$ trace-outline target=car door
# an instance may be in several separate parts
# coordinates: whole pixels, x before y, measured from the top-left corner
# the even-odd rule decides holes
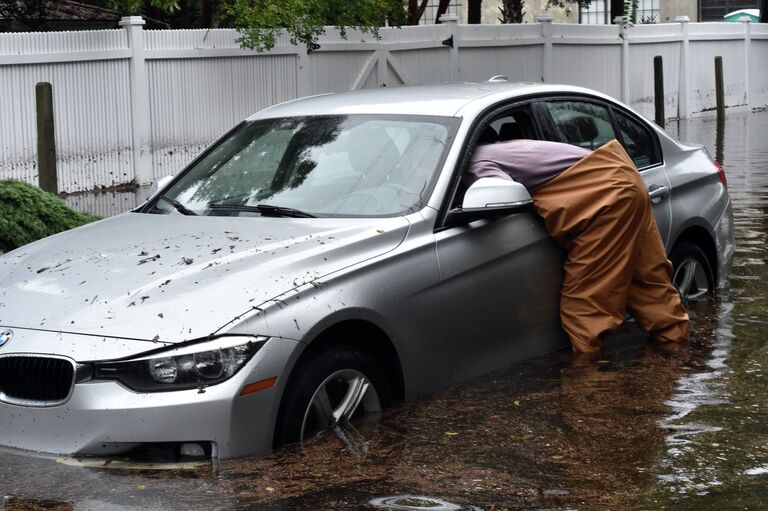
[[[565,98],[542,101],[537,107],[544,118],[548,120],[543,130],[546,139],[563,142],[593,150],[613,139],[617,139],[624,147],[637,166],[641,176],[648,187],[658,228],[664,243],[668,241],[671,223],[670,184],[664,165],[658,140],[652,130],[636,117],[628,112],[596,99],[588,98]]]
[[[545,353],[567,343],[559,322],[559,294],[562,282],[563,252],[549,237],[541,220],[531,207],[500,218],[479,220],[465,225],[449,227],[439,225],[435,234],[437,256],[441,280],[441,315],[445,333],[442,358],[448,361],[451,380],[457,381],[506,366],[518,360]],[[540,138],[540,132],[533,118],[530,105],[521,105],[492,116],[478,126],[473,138],[491,142],[500,138]],[[450,207],[461,207],[462,187],[458,183]]]
[[[651,198],[658,227],[665,245],[669,240],[672,220],[671,213],[671,186],[663,159],[658,139],[653,131],[641,120],[627,112],[614,107],[612,110],[621,142],[636,165],[649,188],[649,194]]]

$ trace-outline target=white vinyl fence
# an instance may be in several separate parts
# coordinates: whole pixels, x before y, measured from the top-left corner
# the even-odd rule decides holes
[[[310,52],[282,40],[272,51],[259,53],[239,48],[234,30],[143,30],[141,17],[124,18],[118,30],[47,33],[0,34],[0,179],[15,178],[37,183],[36,156],[35,83],[51,82],[53,86],[60,189],[69,193],[132,182],[146,184],[161,176],[177,172],[203,148],[249,114],[281,101],[318,93],[385,86],[458,81],[482,81],[497,73],[507,75],[511,81],[563,83],[590,87],[617,97],[649,118],[653,116],[653,57],[663,56],[666,115],[683,117],[715,107],[714,56],[723,56],[726,106],[768,104],[768,25],[743,23],[680,23],[635,26],[624,31],[618,26],[557,25],[542,15],[538,23],[518,25],[459,25],[453,20],[440,25],[382,29],[380,40],[352,31],[345,41],[333,30],[320,39],[318,48]]]

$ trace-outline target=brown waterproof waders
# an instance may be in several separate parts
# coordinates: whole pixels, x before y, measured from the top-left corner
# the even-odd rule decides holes
[[[671,281],[672,265],[668,260],[653,214],[647,188],[632,161],[622,146],[614,140],[597,149],[533,192],[534,206],[543,218],[549,233],[567,252],[560,308],[563,328],[569,334],[574,351],[593,352],[601,348],[601,335],[618,327],[623,322],[625,311],[630,312],[641,327],[661,341],[685,341],[688,336],[688,316]]]

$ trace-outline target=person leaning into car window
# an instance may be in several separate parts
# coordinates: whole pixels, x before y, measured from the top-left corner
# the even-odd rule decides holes
[[[671,282],[672,266],[667,257],[653,214],[647,188],[632,160],[618,141],[613,140],[592,151],[562,143],[532,140],[513,140],[483,144],[482,137],[469,166],[468,184],[482,177],[500,177],[517,181],[529,189],[536,211],[542,216],[549,235],[567,251],[560,305],[561,322],[576,352],[595,352],[601,349],[601,336],[620,326],[627,311],[635,318],[639,325],[658,340],[669,342],[688,340],[689,319],[678,292]]]

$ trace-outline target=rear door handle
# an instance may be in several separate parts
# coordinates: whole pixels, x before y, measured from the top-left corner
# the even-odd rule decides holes
[[[669,195],[669,188],[666,186],[656,184],[652,184],[649,188],[649,196],[653,204],[657,204],[665,197]]]

